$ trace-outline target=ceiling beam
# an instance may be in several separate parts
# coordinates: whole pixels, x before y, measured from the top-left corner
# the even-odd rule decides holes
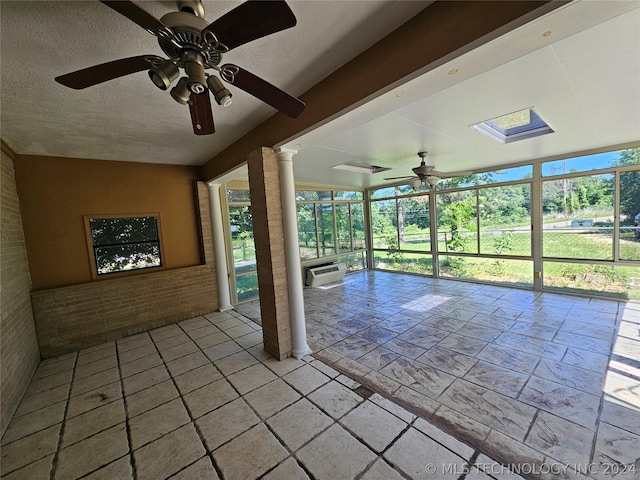
[[[431,4],[410,20],[317,84],[300,97],[307,105],[302,115],[294,120],[280,113],[276,114],[241,138],[203,165],[202,178],[211,180],[245,163],[247,153],[263,146],[272,146],[298,134],[392,86],[397,85],[418,72],[422,74],[559,7],[569,2],[564,0],[542,1],[472,1],[438,1]]]

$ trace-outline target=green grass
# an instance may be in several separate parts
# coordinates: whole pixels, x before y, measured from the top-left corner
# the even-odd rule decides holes
[[[544,265],[544,285],[549,289],[628,299],[640,299],[640,287],[629,286],[633,278],[640,278],[640,266],[634,267],[581,264],[546,261]],[[530,287],[533,283],[533,266],[531,260],[496,259],[447,256],[445,241],[439,241],[440,274],[444,277],[464,278]],[[612,258],[612,236],[579,232],[544,232],[544,243],[545,255],[561,258],[592,259],[606,260]],[[386,252],[376,251],[374,255],[374,265],[378,268],[431,275],[433,271],[431,253]],[[622,259],[640,260],[640,241],[635,240],[632,234],[624,234],[621,239],[620,250]],[[512,236],[512,248],[504,253],[510,255],[530,255],[530,233],[517,233]],[[492,235],[481,235],[481,253],[496,254]],[[476,237],[473,233],[464,238],[463,245],[466,253],[476,253]],[[406,245],[413,250],[429,249],[429,242]]]

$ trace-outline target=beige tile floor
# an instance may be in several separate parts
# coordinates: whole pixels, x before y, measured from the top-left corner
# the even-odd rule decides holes
[[[308,339],[316,357],[448,432],[480,451],[504,463],[518,465],[523,469],[538,469],[530,478],[640,479],[640,304],[544,293],[381,272],[363,272],[347,276],[342,283],[304,290]],[[259,321],[257,304],[243,304],[237,310]],[[395,452],[407,440],[397,441],[391,450]]]
[[[260,326],[236,312],[210,314],[42,362],[1,441],[1,476],[6,480],[75,479],[238,479],[317,480],[429,478],[520,479],[466,444],[312,357],[277,362],[262,351]]]

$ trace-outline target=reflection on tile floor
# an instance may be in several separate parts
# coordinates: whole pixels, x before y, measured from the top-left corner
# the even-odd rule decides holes
[[[616,478],[623,480],[640,477],[640,305],[483,285],[380,272],[362,272],[345,277],[344,282],[305,290],[307,334],[314,356],[447,431],[486,454],[505,463],[542,466],[537,478]],[[238,310],[259,321],[259,312],[254,304],[239,305]],[[559,463],[570,466],[562,471],[544,471]],[[396,442],[391,450],[396,453],[405,440]]]

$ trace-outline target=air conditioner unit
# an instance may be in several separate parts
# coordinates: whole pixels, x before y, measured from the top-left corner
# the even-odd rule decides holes
[[[306,285],[313,287],[315,287],[340,280],[344,277],[347,269],[346,264],[342,263],[333,264],[307,268],[306,281]]]

